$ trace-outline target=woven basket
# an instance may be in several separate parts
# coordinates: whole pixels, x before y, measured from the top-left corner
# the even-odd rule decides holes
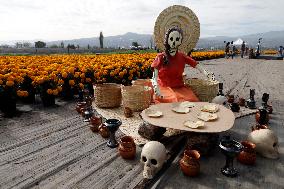
[[[217,94],[219,89],[219,85],[218,87],[219,82],[217,81],[212,81],[195,78],[187,78],[189,79],[185,79],[185,85],[190,87],[197,96],[201,102],[211,102],[214,97],[216,97]]]
[[[128,107],[133,111],[141,111],[149,107],[151,103],[151,88],[137,85],[132,85],[134,86],[122,86],[121,88],[122,98],[122,102],[124,107]]]
[[[113,83],[107,83],[103,84],[98,84],[94,86],[95,102],[96,106],[100,107],[101,108],[110,108],[119,107],[121,104],[122,97],[121,94],[121,85]]]

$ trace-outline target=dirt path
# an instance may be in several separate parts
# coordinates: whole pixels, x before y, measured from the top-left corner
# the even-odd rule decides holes
[[[138,148],[136,159],[131,161],[124,160],[116,154],[117,150],[106,147],[106,140],[91,132],[87,125],[74,109],[75,103],[56,102],[60,107],[44,109],[38,104],[32,107],[24,106],[18,107],[25,112],[19,117],[0,120],[0,188],[129,188],[134,188],[142,179],[142,167],[139,161],[141,148]],[[216,148],[216,153],[211,157],[201,159],[201,175],[197,178],[190,178],[183,176],[178,166],[179,156],[176,159],[154,187],[159,188],[284,188],[284,135],[283,124],[284,88],[283,84],[284,62],[280,61],[225,59],[218,60],[204,61],[207,68],[215,73],[217,80],[224,82],[224,92],[242,96],[248,98],[250,88],[256,88],[256,98],[259,107],[262,93],[268,92],[274,109],[270,125],[279,137],[281,158],[277,160],[270,160],[258,156],[256,166],[250,167],[235,163],[240,172],[240,177],[232,179],[225,177],[219,173],[224,164],[224,157]],[[255,121],[253,115],[236,120],[234,128],[228,132],[239,141],[246,137]],[[195,77],[196,73],[191,71],[189,75]]]

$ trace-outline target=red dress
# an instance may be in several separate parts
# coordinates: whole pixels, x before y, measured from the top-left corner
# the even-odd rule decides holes
[[[161,94],[164,98],[161,98],[154,96],[155,103],[164,102],[171,102],[190,101],[194,102],[195,101],[200,101],[190,88],[184,85],[183,77],[182,75],[184,71],[185,63],[193,67],[197,65],[196,61],[190,57],[178,51],[175,56],[169,56],[169,64],[164,66],[164,61],[165,53],[159,53],[156,57],[151,66],[153,68],[158,69],[158,86],[159,84]]]

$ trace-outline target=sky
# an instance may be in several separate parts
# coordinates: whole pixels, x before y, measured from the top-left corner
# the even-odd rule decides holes
[[[199,19],[201,30],[201,37],[226,36],[240,36],[248,34],[259,33],[270,31],[277,31],[284,30],[284,15],[283,10],[284,4],[284,0],[0,0],[0,41],[19,40],[34,40],[39,39],[48,41],[74,39],[92,37],[98,37],[101,30],[105,36],[121,35],[129,32],[133,32],[143,34],[152,34],[155,21],[161,11],[169,6],[177,4],[187,6],[196,14]]]

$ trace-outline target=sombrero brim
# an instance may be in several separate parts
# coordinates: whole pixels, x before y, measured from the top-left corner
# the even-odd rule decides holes
[[[176,26],[180,27],[183,31],[183,41],[180,47],[179,46],[179,51],[180,51],[186,54],[192,50],[196,45],[200,36],[200,25],[199,21],[197,17],[192,10],[187,7],[179,5],[173,5],[163,10],[159,15],[156,20],[154,30],[154,39],[157,46],[159,50],[165,50],[165,48],[163,42],[166,33],[168,29],[174,26]]]

